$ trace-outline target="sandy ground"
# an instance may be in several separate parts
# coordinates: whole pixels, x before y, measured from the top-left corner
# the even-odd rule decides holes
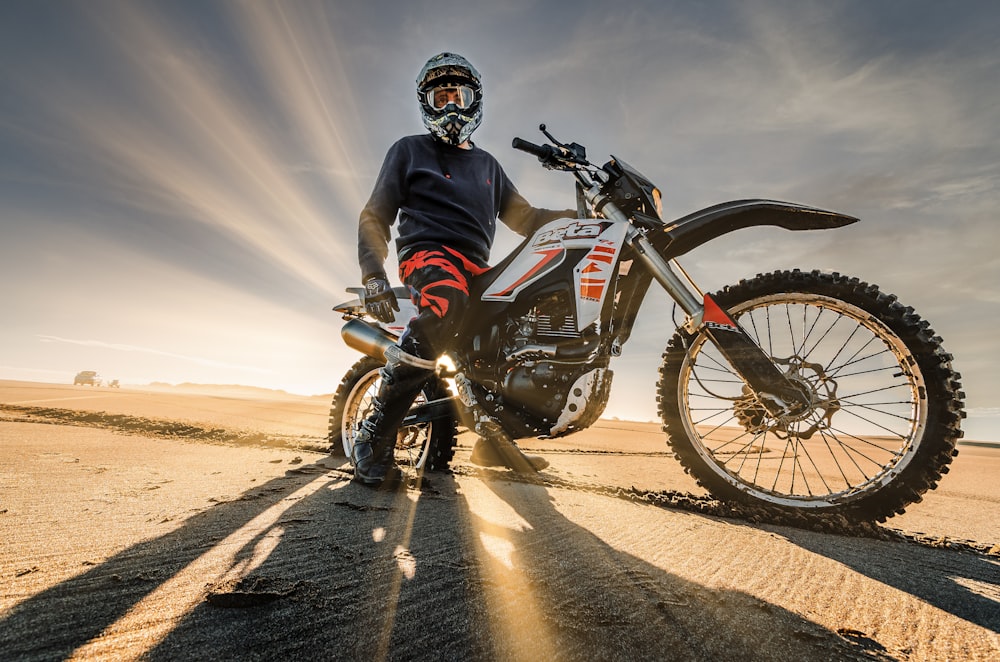
[[[870,535],[833,534],[706,514],[692,507],[658,505],[636,496],[664,490],[696,505],[711,501],[668,454],[657,426],[607,421],[565,440],[529,443],[553,462],[537,483],[520,481],[507,472],[480,470],[467,463],[471,438],[462,435],[453,473],[429,475],[396,492],[378,492],[351,483],[349,466],[324,452],[327,400],[251,392],[210,393],[169,389],[109,389],[0,381],[0,659],[17,660],[90,659],[291,659],[704,660],[1000,660],[1000,449],[965,445],[938,489]]]

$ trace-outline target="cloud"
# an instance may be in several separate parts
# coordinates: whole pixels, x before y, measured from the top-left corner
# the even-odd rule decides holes
[[[48,335],[38,335],[37,338],[43,343],[61,343],[124,352],[131,352],[142,353],[176,359],[210,367],[232,369],[255,373],[267,374],[271,372],[258,367],[228,363],[206,358],[187,355],[150,348],[118,343],[109,343],[105,341],[72,339]]]
[[[832,268],[881,284],[930,320],[960,362],[971,403],[992,404],[996,399],[996,339],[989,332],[1000,324],[995,209],[1000,206],[1000,144],[995,109],[1000,106],[999,16],[995,3],[626,2],[610,13],[606,2],[580,0],[569,13],[563,4],[517,0],[469,13],[458,0],[365,3],[115,3],[113,12],[94,12],[87,3],[23,3],[0,25],[0,214],[14,225],[0,243],[11,315],[2,330],[6,351],[20,359],[41,337],[68,344],[68,337],[125,339],[130,344],[89,345],[170,367],[208,374],[207,365],[241,367],[259,362],[279,373],[300,362],[302,373],[315,377],[318,356],[353,359],[335,337],[331,339],[328,301],[356,278],[355,222],[389,143],[421,129],[412,81],[425,57],[444,48],[469,55],[486,77],[486,121],[475,137],[496,155],[529,201],[552,208],[572,205],[572,179],[508,148],[513,134],[537,141],[540,121],[562,138],[587,144],[592,160],[601,163],[613,152],[652,177],[663,188],[669,216],[680,215],[730,198],[769,197],[804,202],[860,215],[863,223],[827,234],[752,229],[723,238],[685,258],[685,266],[707,290],[773,268]],[[668,334],[665,317],[643,313],[629,351],[658,357]],[[619,388],[652,363],[638,360],[619,373]],[[494,263],[516,242],[504,232],[495,249]],[[208,361],[205,370],[190,370],[204,356],[222,356],[229,362]]]

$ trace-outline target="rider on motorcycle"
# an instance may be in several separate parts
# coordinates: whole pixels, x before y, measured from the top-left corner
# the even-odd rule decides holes
[[[532,207],[519,193],[494,157],[471,142],[469,138],[482,121],[483,91],[479,72],[462,56],[445,51],[427,60],[417,79],[417,95],[424,124],[430,133],[401,138],[389,149],[370,198],[361,213],[359,223],[359,256],[367,311],[383,322],[392,321],[398,305],[384,269],[392,227],[398,216],[396,247],[400,276],[418,310],[395,346],[389,348],[372,414],[360,426],[351,455],[356,480],[373,487],[381,484],[394,465],[393,454],[399,424],[436,365],[436,361],[451,345],[469,301],[469,279],[486,271],[498,219],[523,236],[553,219],[576,216],[575,208],[557,211]],[[507,463],[488,441],[479,439],[470,459],[479,466],[501,466]],[[538,469],[549,463],[538,456],[527,458]]]

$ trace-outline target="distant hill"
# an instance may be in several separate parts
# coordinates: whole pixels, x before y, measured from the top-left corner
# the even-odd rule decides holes
[[[283,390],[236,384],[214,384],[186,383],[173,384],[162,382],[153,382],[146,385],[134,385],[138,388],[146,388],[152,390],[162,390],[183,391],[192,393],[221,395],[245,397],[278,398],[298,399],[303,398],[322,398],[327,399],[331,398],[333,394],[319,394],[309,396],[289,393]]]

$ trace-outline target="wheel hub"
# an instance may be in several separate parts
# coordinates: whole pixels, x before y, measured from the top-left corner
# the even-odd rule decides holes
[[[781,415],[773,415],[762,401],[760,396],[744,386],[743,395],[734,402],[734,414],[747,431],[753,434],[774,433],[781,439],[792,435],[803,440],[810,438],[819,431],[829,429],[833,415],[840,409],[836,381],[826,374],[821,365],[808,362],[796,355],[786,359],[772,359],[776,365],[784,367],[784,376],[809,397],[805,406],[793,410],[783,406]]]

